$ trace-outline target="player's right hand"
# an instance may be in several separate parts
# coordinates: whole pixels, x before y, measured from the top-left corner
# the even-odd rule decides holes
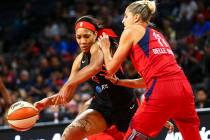
[[[110,47],[110,43],[109,36],[105,33],[103,32],[101,36],[98,37],[98,42],[99,46],[102,50],[104,52],[108,49],[109,51]]]
[[[40,111],[41,111],[47,107],[48,98],[45,98],[39,101],[34,103],[34,106]]]

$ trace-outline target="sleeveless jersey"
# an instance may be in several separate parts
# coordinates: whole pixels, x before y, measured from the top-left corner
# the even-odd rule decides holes
[[[130,52],[131,61],[138,72],[142,77],[147,85],[149,84],[152,79],[160,78],[165,79],[174,79],[181,78],[185,77],[181,69],[178,65],[175,58],[173,53],[169,45],[161,33],[149,27],[146,27],[146,31],[144,35],[141,40],[137,41],[139,42],[133,46]]]
[[[110,111],[117,110],[126,106],[135,100],[136,100],[136,97],[134,93],[132,93],[132,89],[129,89],[125,87],[115,85],[108,80],[103,77],[105,76],[101,76],[102,72],[100,72],[94,76],[88,81],[94,90],[95,95],[95,99],[96,97],[98,103],[102,105],[104,107],[109,109]],[[80,68],[82,68],[81,69],[89,64],[91,55],[92,54],[88,53],[83,55]],[[125,78],[124,77],[122,72],[120,71],[119,71],[115,74],[121,79]]]

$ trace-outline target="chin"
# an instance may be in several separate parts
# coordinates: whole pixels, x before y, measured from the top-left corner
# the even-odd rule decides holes
[[[83,50],[84,53],[86,53],[90,51],[91,50]]]

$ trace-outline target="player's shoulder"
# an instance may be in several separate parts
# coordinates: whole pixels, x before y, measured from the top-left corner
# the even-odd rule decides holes
[[[76,56],[75,61],[81,61],[84,53],[80,52],[82,53],[80,53]]]

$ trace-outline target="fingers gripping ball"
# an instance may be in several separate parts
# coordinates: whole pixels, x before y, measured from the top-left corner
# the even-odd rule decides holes
[[[39,117],[39,113],[37,109],[31,104],[27,102],[23,101],[19,101],[19,102],[14,103],[9,109],[7,116],[8,124],[9,122],[10,127],[18,131],[24,131],[28,130],[33,127],[36,122],[37,121]]]

